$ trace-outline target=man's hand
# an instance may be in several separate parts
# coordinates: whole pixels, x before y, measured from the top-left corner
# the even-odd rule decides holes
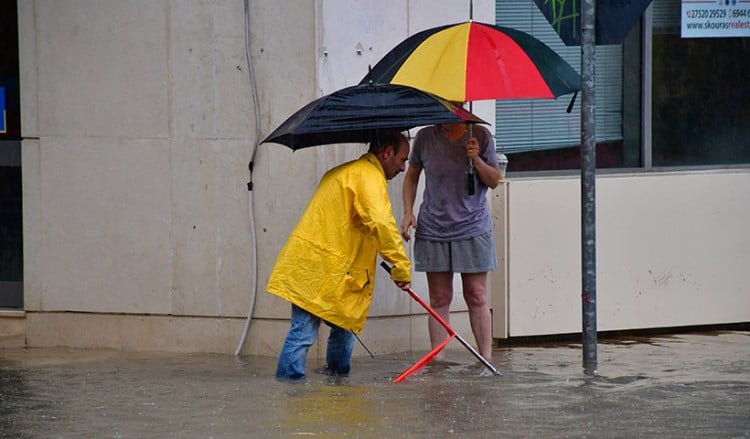
[[[400,289],[404,291],[408,291],[410,288],[411,283],[409,282],[394,281],[394,282]]]

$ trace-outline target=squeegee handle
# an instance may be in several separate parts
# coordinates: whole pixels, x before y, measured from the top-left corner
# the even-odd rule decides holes
[[[445,320],[435,311],[420,297],[410,288],[407,291],[410,296],[415,300],[434,318],[445,328],[449,335],[457,334],[455,332]],[[390,275],[391,271],[391,268],[385,261],[381,261],[381,265]]]
[[[456,339],[465,347],[488,369],[496,376],[501,376],[502,374],[498,369],[487,360],[483,357],[462,337],[458,334],[454,333]]]
[[[466,340],[453,330],[451,326],[419,296],[410,288],[407,291],[410,296],[415,300],[434,318],[445,328],[451,338],[455,337],[466,348],[488,369],[495,375],[501,376],[503,374],[476,351]],[[391,272],[391,267],[383,260],[380,265],[390,274]]]

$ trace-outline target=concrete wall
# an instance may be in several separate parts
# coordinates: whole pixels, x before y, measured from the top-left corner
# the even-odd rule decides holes
[[[25,301],[28,317],[27,336],[28,344],[75,344],[78,336],[116,346],[120,343],[93,327],[66,322],[61,328],[47,327],[47,316],[66,311],[56,318],[81,320],[81,315],[189,316],[193,320],[239,315],[246,306],[251,244],[247,220],[246,164],[250,155],[250,94],[244,60],[244,33],[241,2],[98,1],[19,1],[21,41],[25,270]]]
[[[747,203],[750,171],[743,169],[598,176],[597,181],[597,310],[599,331],[720,324],[750,321],[750,234],[750,207]],[[494,335],[525,336],[581,332],[581,252],[580,179],[576,177],[514,179],[508,183],[506,203],[495,203],[499,216],[503,205],[507,212],[507,234],[503,251],[507,252],[506,277],[496,281]]]
[[[295,110],[319,96],[359,81],[373,63],[404,37],[429,26],[468,19],[468,3],[417,1],[366,1],[322,0],[306,2],[249,1],[249,48],[254,76],[246,61],[244,6],[242,0],[136,0],[132,1],[42,0],[19,2],[23,145],[25,293],[26,316],[23,325],[28,346],[112,347],[121,349],[235,352],[251,303],[255,313],[243,353],[276,354],[288,326],[289,304],[263,292],[276,256],[325,170],[362,154],[364,145],[313,148],[293,153],[282,146],[269,144],[254,148],[258,141]],[[381,277],[366,338],[371,349],[394,351],[427,346],[424,316],[391,319],[408,313],[412,303]],[[495,10],[491,1],[476,1],[474,16],[491,22]],[[494,107],[489,102],[474,109],[488,120],[494,119]],[[400,210],[400,180],[390,187],[395,207]],[[254,157],[253,192],[247,192],[248,164]]]

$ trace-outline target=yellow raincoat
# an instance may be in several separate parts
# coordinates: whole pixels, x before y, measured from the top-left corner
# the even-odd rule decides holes
[[[411,266],[393,215],[384,171],[375,154],[366,153],[358,159],[329,170],[323,177],[311,201],[278,257],[267,286],[268,291],[337,326],[359,333],[363,328],[372,299],[374,285],[377,253],[392,266],[392,280],[411,282]]]

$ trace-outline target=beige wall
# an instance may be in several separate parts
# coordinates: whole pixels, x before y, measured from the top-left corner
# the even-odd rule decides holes
[[[26,335],[29,346],[55,345],[120,347],[130,349],[160,349],[229,351],[238,341],[250,294],[252,253],[248,214],[247,168],[256,131],[245,55],[242,1],[70,1],[19,2],[22,76],[25,272]],[[256,40],[268,52],[284,52],[278,45],[297,46],[300,54],[313,52],[314,18],[312,4],[286,12],[284,19],[295,23],[295,38],[279,41],[273,34]],[[286,77],[298,86],[299,93],[288,93],[288,82],[280,84],[273,74],[261,87],[268,94],[278,90],[278,102],[315,96],[314,78],[302,69],[291,69]],[[276,8],[254,2],[265,25],[272,25]]]

